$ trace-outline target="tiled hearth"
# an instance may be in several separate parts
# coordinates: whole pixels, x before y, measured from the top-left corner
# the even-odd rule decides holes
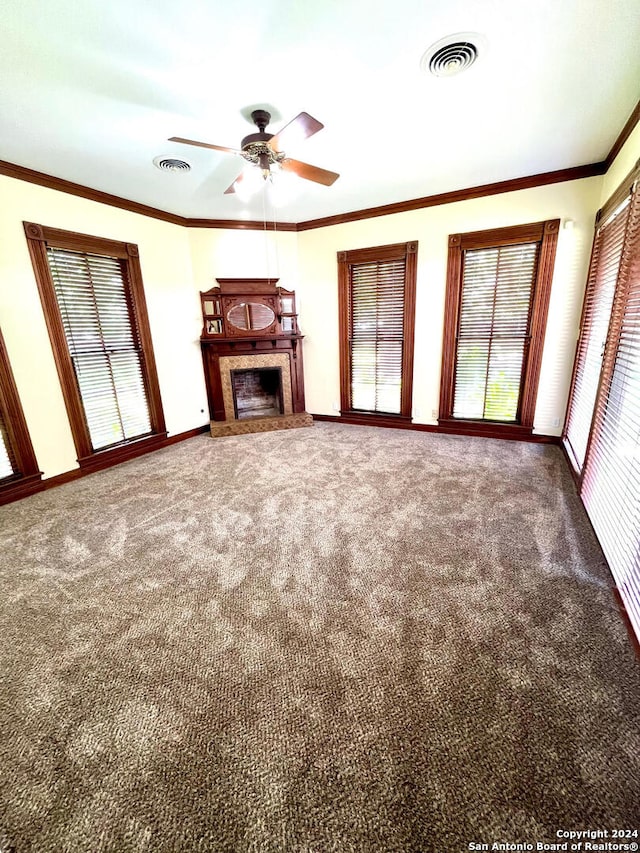
[[[242,420],[222,421],[211,421],[211,437],[219,437],[287,429],[312,426],[313,422],[312,416],[306,412],[302,413],[263,418],[253,418]]]

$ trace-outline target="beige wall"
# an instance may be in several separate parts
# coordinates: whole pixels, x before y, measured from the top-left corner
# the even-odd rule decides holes
[[[434,423],[438,404],[448,234],[556,218],[573,220],[574,228],[560,231],[535,423],[536,432],[559,434],[563,420],[596,208],[640,155],[640,131],[637,127],[605,179],[597,177],[304,232],[280,232],[275,236],[249,230],[187,229],[27,183],[0,176],[0,321],[38,462],[47,477],[77,468],[76,456],[22,226],[23,220],[138,244],[162,398],[169,434],[176,434],[199,426],[207,421],[207,405],[198,339],[201,329],[198,291],[212,288],[216,277],[279,277],[281,286],[297,290],[301,327],[306,336],[304,350],[307,411],[332,415],[339,400],[339,372],[336,251],[414,240],[419,241],[414,392],[414,418],[419,423]]]
[[[208,416],[199,344],[201,326],[199,298],[193,280],[188,232],[184,228],[16,180],[0,176],[0,323],[38,462],[46,477],[77,468],[76,455],[22,225],[26,221],[138,244],[161,393],[168,431],[173,435],[207,422]]]
[[[414,240],[419,242],[417,284],[414,396],[414,421],[433,424],[437,418],[448,241],[448,234],[520,224],[556,218],[573,220],[574,228],[560,230],[534,427],[536,432],[559,435],[561,431],[572,367],[582,298],[592,239],[594,215],[599,203],[602,177],[587,179],[514,192],[299,233],[298,247],[300,275],[299,290],[304,306],[300,313],[300,324],[305,335],[305,381],[308,411],[332,415],[339,400],[339,371],[336,251]]]
[[[625,178],[632,170],[640,158],[640,122],[629,137],[608,171],[604,177],[600,202],[600,207],[604,204]]]
[[[209,229],[189,229],[189,239],[194,282],[197,291],[205,291],[216,285],[216,278],[248,277],[267,278],[279,278],[278,285],[288,289],[296,289],[298,281],[297,233],[293,232],[265,233],[261,231]]]

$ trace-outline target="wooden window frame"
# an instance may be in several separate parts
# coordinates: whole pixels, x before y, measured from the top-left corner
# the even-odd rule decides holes
[[[640,159],[596,214],[594,226],[594,234],[580,321],[579,331],[577,339],[570,387],[562,435],[563,446],[570,463],[572,473],[579,491],[582,483],[584,470],[591,442],[597,401],[600,395],[603,379],[603,363],[598,378],[596,395],[589,430],[589,435],[582,465],[578,467],[574,454],[567,436],[567,432],[576,390],[579,354],[585,328],[585,321],[590,294],[589,290],[592,280],[595,285],[595,275],[597,271],[593,266],[599,262],[600,243],[602,236],[599,225],[606,221],[617,208],[627,199],[631,199],[634,185],[640,178]],[[609,340],[611,329],[612,314],[611,313],[606,339]],[[618,270],[614,291],[617,289]]]
[[[465,434],[498,437],[525,437],[532,434],[555,257],[560,220],[556,219],[529,224],[449,235],[441,380],[439,426],[445,430]],[[530,324],[530,341],[526,361],[523,366],[521,382],[520,414],[519,423],[503,423],[480,419],[474,420],[453,417],[457,333],[462,291],[463,253],[467,250],[498,247],[533,241],[541,243],[533,291]]]
[[[629,371],[628,356],[638,351],[637,309],[640,293],[640,160],[598,215],[597,223],[630,194],[630,204],[604,351],[583,466],[577,481],[578,492],[600,543],[617,588],[628,625],[637,645],[640,640],[640,534],[633,498],[638,495],[635,467],[632,462],[625,463],[619,453],[624,442],[619,439],[634,438],[633,430],[637,425],[637,389],[632,378],[636,371]],[[631,533],[632,558],[625,560],[619,549],[625,533]],[[626,397],[632,389],[636,392],[625,405]],[[616,385],[616,375],[622,376],[622,384]]]
[[[396,426],[400,423],[411,423],[415,326],[415,312],[418,241],[337,252],[338,270],[341,416],[349,417],[351,422],[384,426]],[[405,286],[403,324],[403,349],[401,387],[401,410],[399,414],[368,412],[351,409],[351,360],[349,307],[351,282],[350,265],[405,259]]]
[[[0,485],[0,505],[30,495],[42,489],[42,474],[39,470],[8,356],[3,336],[0,330],[0,410],[2,414],[11,453],[15,459],[19,472],[11,479],[4,480]]]
[[[80,469],[99,470],[137,456],[162,446],[167,435],[151,338],[137,245],[25,222],[24,227],[39,292],[75,445]],[[115,257],[123,260],[132,316],[140,342],[141,367],[147,398],[152,434],[141,438],[131,440],[103,450],[93,450],[83,408],[47,256],[47,246],[73,251]]]

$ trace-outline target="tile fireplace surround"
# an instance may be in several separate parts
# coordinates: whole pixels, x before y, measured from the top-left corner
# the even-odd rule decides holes
[[[312,417],[307,412],[293,412],[291,375],[289,363],[290,356],[287,352],[260,355],[254,354],[219,357],[220,384],[224,403],[225,421],[211,421],[211,435],[215,437],[260,432],[312,425]],[[283,415],[241,419],[236,418],[233,397],[231,374],[232,370],[266,368],[281,368]]]
[[[204,323],[201,345],[211,420],[211,436],[217,437],[309,426],[314,422],[305,410],[302,354],[302,336],[298,331],[295,309],[295,293],[277,287],[275,280],[260,279],[246,280],[217,279],[219,285],[201,294]],[[234,402],[232,371],[271,368],[279,371],[281,379],[282,414],[237,418]],[[251,323],[265,324],[262,328]]]

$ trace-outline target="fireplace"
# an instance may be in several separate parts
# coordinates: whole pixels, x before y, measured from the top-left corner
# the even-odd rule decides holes
[[[235,417],[240,420],[247,418],[277,416],[283,414],[282,386],[282,367],[262,367],[249,369],[231,370],[231,382],[233,397]]]
[[[204,323],[201,342],[213,437],[292,428],[312,425],[312,417],[305,412],[302,355],[302,336],[298,330],[294,292],[277,287],[274,280],[259,279],[245,280],[218,279],[219,286],[201,294]]]

